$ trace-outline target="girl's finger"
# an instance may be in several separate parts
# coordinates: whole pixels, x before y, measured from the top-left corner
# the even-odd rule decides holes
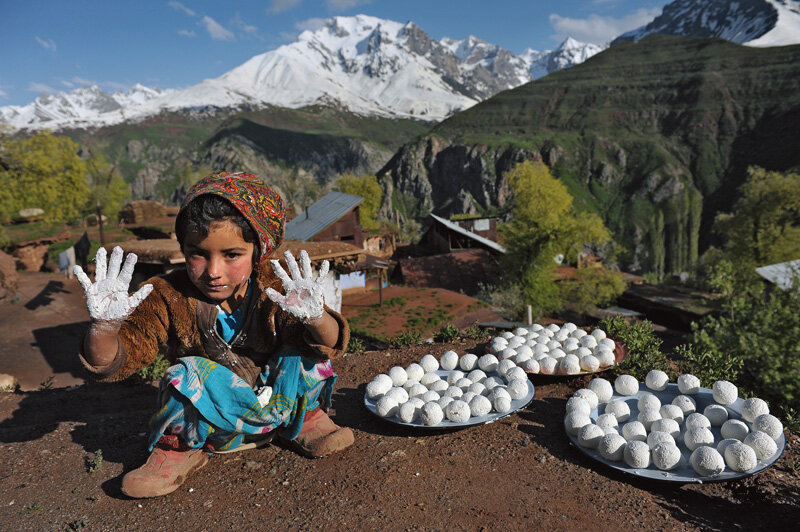
[[[296,282],[302,279],[297,263],[294,257],[290,251],[286,251],[284,255],[290,272],[292,277]]]
[[[128,301],[131,309],[135,308],[152,292],[153,288],[153,284],[146,284],[141,287],[136,293],[129,297]]]
[[[275,290],[271,288],[267,288],[266,293],[269,299],[276,303],[280,305],[286,305],[286,297]]]
[[[83,270],[81,266],[76,265],[72,268],[78,281],[81,285],[85,292],[89,292],[88,291],[92,284],[90,280]]]
[[[310,260],[309,256],[306,250],[300,250],[300,258],[302,269],[304,279],[311,280],[312,278],[312,272]]]
[[[95,260],[95,282],[103,281],[106,277],[107,271],[107,253],[104,247],[99,247],[96,253]]]
[[[120,273],[120,269],[122,262],[123,251],[121,247],[115,246],[112,251],[110,260],[108,264],[107,277],[113,279],[119,278]]]
[[[126,259],[118,278],[118,281],[122,283],[127,287],[130,283],[134,269],[134,267],[137,261],[137,255],[133,253],[129,253]]]
[[[316,282],[321,285],[324,283],[329,270],[329,260],[324,260],[320,268],[318,277]]]
[[[287,291],[294,286],[294,282],[292,280],[285,271],[280,264],[278,260],[271,260],[272,267],[276,275],[281,281],[284,287]]]

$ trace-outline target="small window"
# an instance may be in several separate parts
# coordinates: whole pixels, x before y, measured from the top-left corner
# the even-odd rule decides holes
[[[355,236],[353,235],[344,235],[346,236],[341,236],[340,239],[342,241],[351,241],[355,240]]]

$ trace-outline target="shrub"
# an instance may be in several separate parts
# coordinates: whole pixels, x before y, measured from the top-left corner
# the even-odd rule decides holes
[[[367,348],[364,342],[361,338],[355,336],[351,336],[349,340],[346,352],[353,353],[363,351]]]
[[[629,373],[639,380],[644,381],[648,372],[654,369],[665,371],[673,379],[674,372],[668,359],[660,352],[661,340],[654,335],[652,323],[648,321],[637,323],[628,323],[622,316],[616,316],[612,318],[605,318],[599,326],[611,337],[624,343],[628,352],[626,357],[616,368],[616,374]]]
[[[146,367],[141,369],[135,373],[135,379],[141,382],[146,382],[148,383],[156,380],[160,380],[165,374],[166,370],[170,367],[169,361],[160,352],[151,364]]]
[[[411,330],[405,331],[400,333],[389,341],[390,345],[395,348],[400,347],[406,346],[418,343],[421,341],[421,334],[418,330]]]
[[[433,335],[433,339],[437,342],[447,343],[448,342],[452,342],[456,340],[460,337],[461,333],[460,329],[451,323],[448,323],[443,326]]]
[[[482,328],[478,326],[477,321],[465,329],[462,333],[462,337],[480,341],[488,340],[491,336],[488,330]]]
[[[711,388],[714,382],[721,380],[727,380],[733,382],[739,382],[739,374],[744,361],[739,357],[728,352],[715,354],[711,351],[702,349],[691,344],[687,344],[676,347],[675,354],[679,361],[680,373],[690,373],[698,377],[703,387]]]

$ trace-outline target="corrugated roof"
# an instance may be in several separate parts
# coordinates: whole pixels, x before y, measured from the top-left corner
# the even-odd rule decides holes
[[[435,220],[444,225],[448,228],[454,231],[470,238],[476,241],[501,253],[505,253],[506,249],[499,244],[465,229],[456,224],[435,215],[431,213],[430,216]]]
[[[285,227],[285,238],[294,240],[307,241],[351,211],[363,201],[362,197],[336,191],[332,191],[287,223]]]
[[[800,277],[800,259],[791,261],[756,268],[757,273],[769,281],[776,284],[780,288],[784,290],[791,288],[795,279]]]

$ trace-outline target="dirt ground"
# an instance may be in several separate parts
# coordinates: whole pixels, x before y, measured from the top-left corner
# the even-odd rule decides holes
[[[354,428],[355,445],[341,454],[314,461],[277,446],[212,457],[205,468],[189,477],[177,492],[159,499],[131,500],[120,493],[121,476],[146,460],[145,434],[156,400],[156,387],[147,385],[89,383],[73,387],[0,395],[0,524],[3,530],[238,530],[276,528],[282,530],[563,530],[605,530],[790,529],[800,518],[800,437],[787,431],[787,449],[776,465],[755,477],[719,484],[675,485],[634,478],[598,464],[570,445],[561,423],[567,398],[590,379],[534,376],[535,398],[527,408],[495,423],[456,430],[428,430],[403,428],[372,415],[363,405],[365,385],[377,373],[452,349],[460,353],[482,351],[483,344],[469,343],[419,345],[396,350],[350,354],[333,363],[338,376],[332,416],[338,424]],[[71,297],[53,287],[47,298]],[[38,326],[18,321],[18,329]],[[80,320],[63,315],[66,325]],[[3,314],[2,334],[9,333]],[[33,338],[53,336],[46,330]],[[57,354],[58,342],[48,349]],[[20,319],[31,319],[19,310]]]

